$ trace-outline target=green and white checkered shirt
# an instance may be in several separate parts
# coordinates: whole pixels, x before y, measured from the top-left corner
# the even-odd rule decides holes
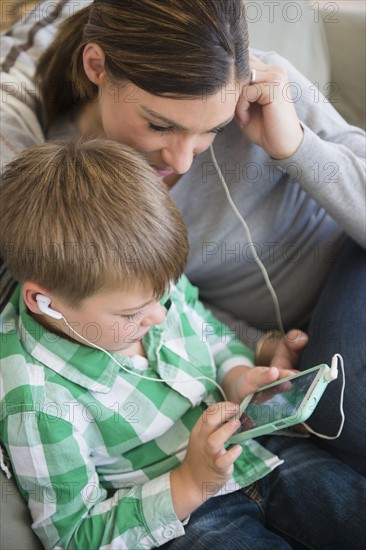
[[[196,376],[205,376],[220,382],[230,369],[238,365],[251,364],[252,353],[198,301],[198,291],[183,277],[164,299],[167,314],[164,323],[151,329],[142,341],[147,357],[114,357],[130,371],[169,382],[157,383],[139,378],[123,370],[102,352],[59,337],[40,326],[28,313],[18,287],[1,317],[1,336],[0,437],[9,455],[21,492],[28,503],[33,519],[33,528],[46,548],[76,548],[80,549],[121,548],[131,549],[156,547],[184,534],[184,524],[177,518],[172,504],[169,472],[179,466],[184,458],[190,431],[208,404],[222,400],[220,393],[209,380],[195,380]],[[282,462],[254,441],[248,441],[236,463],[233,478],[226,483],[220,494],[236,490],[264,476]],[[203,483],[202,492],[216,493],[218,488],[209,483]]]

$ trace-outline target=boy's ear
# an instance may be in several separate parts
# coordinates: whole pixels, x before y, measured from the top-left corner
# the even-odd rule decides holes
[[[51,297],[49,292],[43,287],[37,284],[30,281],[26,281],[23,285],[22,292],[24,301],[28,309],[33,313],[38,314],[42,314],[36,299],[37,293],[42,295]]]
[[[106,81],[105,60],[105,56],[104,52],[100,46],[96,43],[90,42],[84,47],[83,54],[83,64],[85,72],[91,82],[98,86],[103,85]]]

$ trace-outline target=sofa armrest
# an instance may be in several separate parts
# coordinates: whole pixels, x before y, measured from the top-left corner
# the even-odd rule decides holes
[[[31,529],[31,518],[26,504],[18,491],[14,478],[8,479],[0,469],[0,548],[8,550],[42,550],[43,547],[40,542]]]
[[[331,80],[336,86],[335,97],[338,101],[333,105],[349,123],[365,129],[366,117],[365,108],[366,100],[365,96],[366,66],[365,56],[366,48],[366,21],[365,2],[332,2],[339,5],[339,10],[329,18],[331,12],[322,12],[324,27],[328,45],[330,58]]]
[[[257,0],[245,2],[251,47],[265,51],[274,50],[286,58],[312,82],[314,83],[348,122],[365,129],[365,53],[366,49],[365,10],[365,0],[306,0],[299,2],[279,2],[275,0]]]
[[[311,0],[307,0],[299,2],[281,2],[274,0],[260,0],[250,1],[244,0],[249,30],[250,46],[263,51],[275,51],[287,59],[305,76],[312,82],[317,84],[321,93],[325,94],[330,78],[330,59],[323,21],[319,12],[315,10]]]

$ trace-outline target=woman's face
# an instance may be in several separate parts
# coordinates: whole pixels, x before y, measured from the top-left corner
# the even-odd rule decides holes
[[[161,176],[166,177],[187,172],[191,166],[194,156],[200,154],[209,147],[218,133],[234,118],[236,105],[242,88],[238,83],[220,88],[216,94],[188,99],[175,99],[153,95],[130,83],[113,84],[105,81],[99,88],[99,95],[94,105],[93,110],[98,119],[99,131],[106,137],[130,146],[142,153]]]

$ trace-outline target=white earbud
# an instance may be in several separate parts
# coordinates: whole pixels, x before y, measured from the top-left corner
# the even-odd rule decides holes
[[[55,319],[59,320],[63,318],[63,315],[59,312],[49,307],[51,302],[51,298],[47,296],[41,294],[37,294],[36,296],[36,300],[38,305],[41,312]]]

